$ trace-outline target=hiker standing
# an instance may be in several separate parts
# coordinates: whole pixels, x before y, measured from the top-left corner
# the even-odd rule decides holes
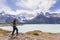
[[[13,37],[15,30],[16,32],[16,37],[18,34],[18,28],[16,27],[17,21],[15,18],[12,23],[13,23],[13,27],[12,36]]]

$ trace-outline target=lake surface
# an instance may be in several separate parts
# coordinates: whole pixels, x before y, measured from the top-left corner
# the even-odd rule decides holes
[[[38,30],[45,32],[58,33],[60,33],[60,24],[24,24],[26,25],[21,25],[17,26],[17,27],[19,31],[20,32],[24,33],[29,31]],[[12,31],[12,26],[8,26],[4,27],[0,27],[0,29],[2,29]]]

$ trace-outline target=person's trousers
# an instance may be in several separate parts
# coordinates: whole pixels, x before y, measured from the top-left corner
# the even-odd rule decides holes
[[[15,27],[13,27],[12,36],[13,36],[15,31],[16,31],[16,35],[18,35],[18,29]]]

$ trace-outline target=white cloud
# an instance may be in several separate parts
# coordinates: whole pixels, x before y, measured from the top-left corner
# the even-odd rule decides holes
[[[38,7],[37,3],[38,5],[40,0],[17,0],[17,1],[16,5],[19,6],[30,9],[35,9],[36,7],[37,5]]]
[[[18,15],[25,16],[26,19],[29,20],[27,19],[32,19],[37,16],[36,12],[34,11],[30,11],[22,10],[18,10],[15,12],[20,14]]]
[[[20,7],[21,7],[32,10],[36,10],[45,12],[46,11],[51,7],[54,6],[52,5],[56,3],[56,1],[54,0],[17,0],[16,5]]]
[[[59,13],[60,15],[60,9],[58,9],[53,12],[50,13]]]
[[[59,8],[56,12],[56,13],[60,13],[60,9]]]
[[[6,6],[5,2],[7,1],[5,0],[0,0],[0,12],[4,11],[6,13],[10,14],[14,14],[15,13],[10,7]]]

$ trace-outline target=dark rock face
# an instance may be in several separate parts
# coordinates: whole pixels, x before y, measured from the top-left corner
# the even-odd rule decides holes
[[[60,17],[56,16],[59,14],[51,14],[47,13],[44,15],[45,14],[40,14],[38,15],[33,19],[29,21],[28,22],[28,23],[35,24],[60,24]]]

